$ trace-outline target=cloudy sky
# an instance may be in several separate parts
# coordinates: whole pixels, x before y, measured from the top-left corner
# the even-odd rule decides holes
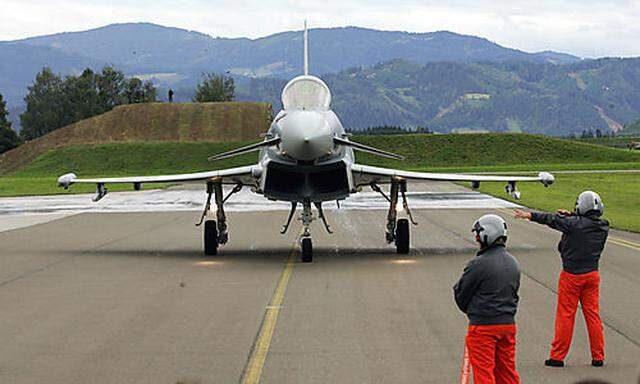
[[[343,0],[339,1],[279,0],[235,0],[231,1],[201,0],[174,1],[164,0],[99,0],[2,0],[2,12],[0,16],[0,40],[11,40],[30,36],[88,29],[112,23],[144,21],[199,31],[213,36],[232,37],[258,37],[281,31],[301,28],[303,18],[308,19],[311,27],[328,27],[353,25],[380,29],[419,32],[446,30],[485,37],[502,45],[529,51],[552,49],[587,57],[614,56],[640,56],[640,0],[611,0],[607,1],[581,0],[554,1],[546,0],[525,1],[485,0],[450,0],[446,2],[426,0]]]

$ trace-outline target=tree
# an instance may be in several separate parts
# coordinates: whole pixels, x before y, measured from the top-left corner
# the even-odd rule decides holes
[[[28,108],[21,116],[23,129],[21,134],[24,139],[29,140],[39,137],[54,130],[87,118],[101,114],[110,110],[119,105],[129,103],[142,103],[156,101],[156,89],[151,82],[143,82],[137,78],[126,79],[124,73],[112,67],[104,67],[101,73],[96,73],[87,67],[80,76],[68,76],[63,79],[56,75],[49,69],[45,68],[38,74],[25,99]]]
[[[49,69],[45,67],[37,76],[33,84],[28,88],[28,92],[24,99],[26,106],[25,112],[20,117],[22,126],[21,135],[25,140],[30,140],[41,136],[67,124],[72,119],[65,112],[64,87],[63,80]]]
[[[156,89],[151,82],[148,81],[143,83],[140,79],[134,77],[127,81],[125,93],[127,102],[130,104],[152,102],[156,101],[157,90]]]
[[[6,103],[3,98],[2,94],[0,94],[0,153],[3,153],[18,146],[21,143],[15,131],[11,127],[11,123],[8,119],[8,112],[6,107]]]
[[[193,99],[194,102],[221,102],[232,101],[235,96],[235,86],[233,78],[231,76],[227,76],[210,73],[202,73],[202,82],[197,85],[194,98]]]
[[[117,106],[125,103],[125,98],[123,93],[126,81],[124,73],[110,66],[107,66],[103,68],[101,73],[97,75],[96,83],[98,98],[102,111],[102,113],[112,109]]]
[[[73,121],[77,121],[97,115],[104,112],[99,99],[97,87],[97,75],[91,69],[86,68],[80,76],[76,77],[71,76],[65,79],[64,85],[65,101],[65,111],[68,115],[73,116]]]

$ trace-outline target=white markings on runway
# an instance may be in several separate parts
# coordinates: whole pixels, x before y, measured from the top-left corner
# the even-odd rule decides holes
[[[20,213],[5,213],[0,210],[0,232],[16,229],[28,227],[33,225],[45,223],[66,217],[75,213],[69,212],[43,213],[30,213],[26,214]]]
[[[72,214],[91,212],[96,213],[201,211],[207,194],[201,190],[172,188],[165,190],[154,190],[135,192],[124,192],[110,193],[98,203],[91,202],[93,195],[89,194],[42,196],[0,198],[0,231],[23,227],[60,218]],[[450,192],[431,192],[427,191],[411,192],[407,193],[411,209],[489,209],[518,207],[514,204],[479,192],[462,190]],[[245,189],[231,197],[225,205],[225,211],[232,212],[290,210],[290,203],[270,201],[259,195]],[[360,192],[339,203],[344,210],[375,209],[388,210],[388,202],[375,192]],[[328,210],[337,209],[336,202],[328,202],[323,206]]]

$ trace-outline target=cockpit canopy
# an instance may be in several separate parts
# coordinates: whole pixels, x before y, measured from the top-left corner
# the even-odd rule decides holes
[[[329,89],[325,83],[320,79],[314,76],[305,75],[294,78],[284,88],[282,94],[282,102],[284,110],[329,110],[331,102],[331,94]]]

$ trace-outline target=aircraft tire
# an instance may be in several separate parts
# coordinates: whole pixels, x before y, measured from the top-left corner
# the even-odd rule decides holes
[[[212,255],[217,255],[218,241],[217,224],[215,220],[205,220],[204,235],[204,252],[206,256]]]
[[[395,242],[398,255],[399,254],[408,254],[410,247],[410,238],[409,223],[407,219],[400,219],[397,223],[396,231],[396,235]]]
[[[312,262],[313,258],[313,254],[312,239],[310,238],[303,238],[301,244],[301,259],[303,263],[308,263]]]

